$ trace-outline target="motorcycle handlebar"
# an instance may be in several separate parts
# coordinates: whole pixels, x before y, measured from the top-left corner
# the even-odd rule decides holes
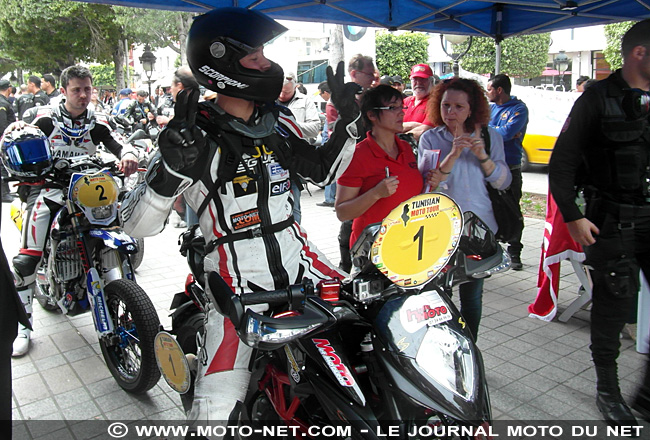
[[[291,293],[291,285],[289,288],[280,290],[245,293],[240,295],[241,304],[245,306],[263,304],[269,304],[269,306],[277,306],[289,302],[292,296]]]
[[[300,310],[304,309],[306,297],[314,294],[314,284],[309,278],[303,278],[302,283],[291,285],[285,288],[272,291],[265,291],[246,293],[236,295],[224,280],[219,276],[217,272],[211,272],[208,276],[208,283],[215,302],[221,312],[232,320],[234,325],[238,326],[241,319],[247,306],[262,304],[267,304],[272,307],[286,305],[291,310]]]

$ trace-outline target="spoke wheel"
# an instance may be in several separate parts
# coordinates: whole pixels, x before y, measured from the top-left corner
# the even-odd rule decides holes
[[[161,377],[155,359],[153,342],[160,325],[156,311],[151,301],[142,288],[133,281],[120,279],[110,282],[105,289],[107,303],[114,329],[113,335],[99,339],[102,352],[108,367],[118,384],[125,390],[132,393],[143,393],[155,386]]]

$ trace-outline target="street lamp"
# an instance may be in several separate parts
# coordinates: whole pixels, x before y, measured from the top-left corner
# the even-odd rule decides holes
[[[142,65],[145,74],[147,78],[148,87],[149,99],[151,99],[151,78],[154,68],[156,57],[151,51],[150,45],[146,44],[142,55],[139,59]]]
[[[460,35],[446,35],[440,34],[442,48],[446,55],[452,59],[452,69],[454,77],[459,77],[459,60],[465,55],[466,55],[470,48],[472,43],[472,36]],[[454,49],[458,45],[468,40],[469,37],[469,42],[466,49],[461,53],[449,53],[446,48],[445,41],[454,45]]]
[[[553,60],[556,70],[558,70],[560,77],[560,85],[564,88],[564,77],[563,79],[565,73],[568,69],[569,65],[569,58],[566,54],[564,50],[560,50]]]

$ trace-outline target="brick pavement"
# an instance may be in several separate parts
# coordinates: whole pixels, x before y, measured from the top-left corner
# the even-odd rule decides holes
[[[523,272],[510,271],[491,278],[485,284],[483,317],[479,342],[485,362],[494,418],[505,420],[598,420],[599,414],[594,403],[594,375],[588,348],[589,342],[588,311],[582,310],[566,323],[556,321],[548,323],[528,317],[527,307],[536,297],[536,280],[544,222],[527,218],[524,235]],[[45,311],[36,304],[34,308],[35,328],[32,347],[28,355],[13,360],[13,399],[14,439],[85,439],[91,436],[75,431],[79,420],[179,420],[184,417],[179,397],[162,381],[145,395],[133,396],[121,390],[105,367],[90,315],[86,313],[71,317]],[[159,236],[145,239],[145,258],[137,273],[138,281],[153,301],[163,326],[170,328],[168,310],[173,294],[182,289],[187,271],[185,262],[178,252],[177,238],[181,230],[168,226]],[[302,192],[303,224],[312,240],[335,264],[339,261],[337,237],[339,223],[332,209],[316,206],[323,198],[323,191],[310,185],[312,195]],[[623,339],[619,367],[623,394],[630,399],[640,380],[645,358],[636,352],[630,339]],[[578,296],[578,281],[568,264],[563,264],[559,304],[560,313]],[[10,259],[18,245],[18,235],[8,217],[8,204],[3,205],[2,240]],[[49,421],[40,424],[33,420]],[[109,438],[100,434],[98,438]]]

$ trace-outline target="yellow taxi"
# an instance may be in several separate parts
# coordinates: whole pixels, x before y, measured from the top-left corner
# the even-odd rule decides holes
[[[521,167],[522,171],[525,171],[529,169],[531,165],[548,165],[557,137],[553,136],[527,133],[523,140],[523,151]]]

